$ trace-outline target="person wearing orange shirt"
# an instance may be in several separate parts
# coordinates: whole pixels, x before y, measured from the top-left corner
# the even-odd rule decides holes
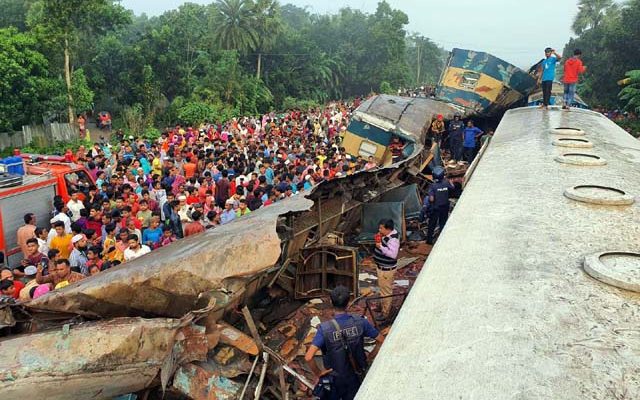
[[[194,176],[197,170],[197,164],[193,162],[191,157],[187,157],[185,162],[183,166],[184,175],[187,180]]]
[[[60,221],[56,221],[53,225],[56,233],[54,237],[51,240],[50,249],[54,249],[58,250],[61,259],[68,259],[70,255],[72,247],[71,244],[72,234],[65,232],[64,222]]]

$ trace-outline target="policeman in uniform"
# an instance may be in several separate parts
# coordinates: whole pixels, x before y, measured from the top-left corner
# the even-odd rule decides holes
[[[432,172],[434,183],[428,188],[428,196],[431,207],[431,211],[428,224],[427,237],[427,244],[433,244],[433,237],[436,225],[440,226],[440,232],[442,232],[447,221],[450,207],[449,199],[450,191],[454,189],[454,187],[449,181],[445,179],[445,170],[441,167],[436,167]]]
[[[460,114],[456,114],[452,120],[449,125],[449,134],[451,154],[452,160],[458,162],[462,161],[463,143],[463,134],[465,126],[463,122],[460,118]]]
[[[334,318],[321,324],[305,356],[305,360],[316,377],[324,388],[323,393],[315,393],[323,400],[350,400],[354,398],[361,384],[364,372],[367,366],[367,357],[364,350],[364,336],[373,338],[380,344],[384,341],[384,337],[362,316],[347,313],[346,309],[350,298],[349,290],[343,286],[338,286],[331,291],[331,299],[334,310]],[[318,350],[322,351],[324,369],[320,369],[313,358]],[[380,346],[378,345],[371,354],[371,359],[375,356]]]

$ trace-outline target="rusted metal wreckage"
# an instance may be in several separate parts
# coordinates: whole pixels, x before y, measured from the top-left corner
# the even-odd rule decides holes
[[[224,321],[238,322],[239,309],[264,289],[278,287],[290,296],[308,297],[325,295],[334,285],[348,283],[357,297],[357,270],[355,250],[325,242],[332,232],[348,232],[358,227],[361,207],[393,189],[422,178],[421,173],[434,158],[433,149],[424,147],[426,133],[434,115],[445,113],[449,119],[458,109],[433,99],[378,96],[363,104],[353,116],[356,122],[375,126],[390,135],[400,134],[411,146],[411,153],[401,162],[321,183],[307,195],[298,195],[257,211],[242,219],[189,238],[26,303],[4,308],[3,320],[14,335],[0,341],[0,398],[65,399],[87,398],[104,399],[157,386],[168,387],[190,398],[238,398],[244,382],[230,379],[254,373],[259,358],[270,353],[262,343],[247,308],[244,316],[250,335]],[[228,345],[241,352],[256,357],[253,365],[222,369],[223,362],[207,361],[218,344]],[[332,254],[334,264],[334,277],[327,279],[327,254]],[[270,354],[281,366],[280,370],[296,375],[277,354]],[[215,359],[234,356],[217,350]],[[263,382],[267,363],[265,358],[261,378]],[[6,309],[12,309],[16,319],[7,315]],[[297,270],[315,273],[296,275]]]

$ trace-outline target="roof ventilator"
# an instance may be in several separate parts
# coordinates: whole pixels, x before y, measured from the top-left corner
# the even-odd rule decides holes
[[[600,281],[619,288],[636,292],[640,292],[640,253],[621,251],[614,251],[610,252],[603,252],[585,257],[584,264],[584,269],[587,274]]]
[[[555,156],[555,161],[564,164],[574,165],[581,166],[603,166],[607,164],[607,161],[599,156],[593,154],[581,153],[576,152],[574,153],[565,153],[556,157]]]
[[[635,200],[634,197],[619,189],[604,186],[594,185],[578,185],[566,189],[564,195],[568,198],[576,201],[581,202],[599,205],[604,205],[623,206],[633,204]]]
[[[560,138],[555,140],[551,143],[555,146],[561,147],[578,148],[593,148],[593,143],[586,139],[580,138]]]

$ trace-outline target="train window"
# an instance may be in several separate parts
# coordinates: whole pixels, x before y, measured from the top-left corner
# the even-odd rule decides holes
[[[479,81],[480,77],[480,73],[479,73],[472,71],[465,71],[462,76],[462,78],[459,85],[463,88],[473,90],[477,85]]]
[[[377,151],[377,145],[373,143],[369,142],[363,141],[360,146],[358,153],[358,155],[364,158],[368,158],[370,156],[375,156],[375,155]]]

